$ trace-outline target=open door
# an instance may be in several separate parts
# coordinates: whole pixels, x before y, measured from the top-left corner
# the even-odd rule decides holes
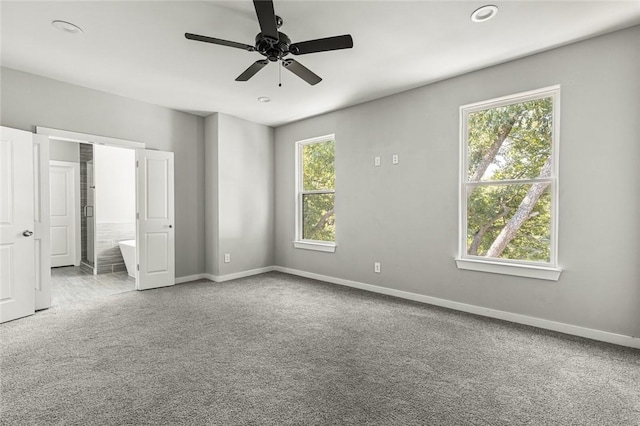
[[[173,153],[167,152],[137,149],[136,153],[137,181],[137,243],[136,255],[137,265],[136,290],[143,290],[173,285],[175,284],[175,249],[174,206],[174,160]]]
[[[9,128],[1,127],[0,132],[0,323],[33,314],[35,309],[35,263],[34,212],[33,135],[29,132]]]
[[[35,310],[47,309],[51,306],[52,287],[51,282],[50,230],[49,225],[50,218],[49,175],[49,137],[41,135],[33,135],[34,193],[34,199],[35,207],[34,211],[35,277]]]

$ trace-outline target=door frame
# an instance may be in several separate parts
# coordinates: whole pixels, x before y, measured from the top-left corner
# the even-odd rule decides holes
[[[50,140],[58,140],[62,141],[82,143],[102,145],[135,149],[145,149],[145,143],[128,140],[89,134],[76,132],[57,129],[40,126],[36,126],[36,134],[47,135]]]
[[[80,211],[81,207],[80,197],[80,164],[76,162],[55,160],[49,160],[49,173],[51,173],[51,166],[63,167],[73,169],[73,210],[72,208],[73,214],[74,240],[73,242],[74,246],[73,261],[74,266],[79,266],[81,261],[81,215]]]
[[[50,228],[50,197],[48,196],[50,188],[49,173],[50,150],[48,136],[33,134],[34,186],[34,231],[36,256],[35,263],[36,271],[35,294],[35,311],[51,307],[51,281]]]

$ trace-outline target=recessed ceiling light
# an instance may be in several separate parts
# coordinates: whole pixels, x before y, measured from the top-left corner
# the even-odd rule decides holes
[[[82,29],[76,25],[69,22],[58,20],[54,20],[53,22],[52,20],[52,25],[56,28],[64,32],[75,34],[79,34],[84,33]]]
[[[474,22],[484,22],[492,18],[497,15],[498,11],[498,7],[494,5],[486,5],[474,11],[471,15],[471,20]]]
[[[263,103],[270,102],[270,98],[268,97],[262,96],[257,98],[258,101]]]

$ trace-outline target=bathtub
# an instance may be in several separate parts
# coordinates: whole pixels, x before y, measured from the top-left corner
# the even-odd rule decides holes
[[[119,246],[127,269],[128,275],[134,278],[136,277],[136,240],[126,240],[119,242]]]

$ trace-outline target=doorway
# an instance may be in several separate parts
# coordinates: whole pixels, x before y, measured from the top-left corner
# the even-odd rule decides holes
[[[101,147],[113,147],[130,149],[134,154],[135,162],[135,185],[119,185],[120,189],[130,187],[135,195],[135,209],[136,213],[135,226],[135,240],[121,241],[122,249],[131,253],[129,263],[125,259],[125,268],[128,263],[134,266],[127,271],[135,270],[136,290],[144,290],[175,285],[175,234],[174,187],[174,154],[170,152],[145,149],[144,143],[120,139],[36,126],[37,134],[47,136],[49,141],[57,141],[77,142],[91,144],[95,150]],[[100,190],[95,195],[95,211],[100,211]],[[97,156],[94,160],[94,181],[101,166],[95,162],[101,157]],[[97,252],[99,231],[94,233],[96,239],[95,246]],[[100,272],[97,254],[95,271]],[[112,264],[112,271],[116,268]],[[101,184],[97,183],[97,189]]]
[[[135,272],[132,268],[136,261],[123,257],[130,252],[120,249],[121,243],[135,247],[136,235],[135,151],[133,149],[53,139],[50,143],[50,208],[52,305],[62,305],[90,300],[125,291],[135,290]]]
[[[135,283],[136,209],[136,182],[135,151],[128,148],[99,145],[63,140],[50,140],[51,254],[52,305],[61,305],[91,300],[120,292],[135,290]],[[132,253],[129,247],[135,248]]]
[[[0,130],[0,174],[0,218],[5,226],[0,233],[0,309],[0,322],[15,320],[51,306],[51,230],[50,141],[60,141],[128,148],[135,158],[135,168],[129,168],[135,178],[135,183],[123,185],[135,193],[135,237],[126,244],[133,258],[135,290],[144,290],[175,285],[174,174],[174,160],[172,152],[146,150],[144,143],[107,137],[36,126],[36,133],[2,126]],[[97,224],[94,224],[94,256],[97,260]],[[99,266],[96,261],[92,272],[87,274],[96,279]],[[60,203],[56,200],[58,210],[69,205],[66,200]],[[74,200],[76,220],[81,213]],[[94,209],[101,202],[95,197]],[[116,268],[112,262],[110,267],[112,273]],[[76,192],[65,189],[65,194]],[[94,176],[97,165],[93,162]],[[76,244],[76,258],[78,254],[78,244]]]

